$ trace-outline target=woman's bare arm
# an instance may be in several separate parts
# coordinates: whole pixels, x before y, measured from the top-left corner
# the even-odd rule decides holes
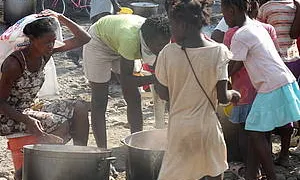
[[[72,32],[74,36],[68,39],[64,40],[65,45],[62,46],[53,50],[53,53],[58,52],[62,52],[66,51],[80,47],[89,42],[91,38],[87,31],[86,31],[76,23],[71,20],[63,15],[55,12],[51,10],[46,10],[41,12],[41,14],[45,16],[51,16],[57,18],[59,22],[63,24],[68,27],[68,29]]]

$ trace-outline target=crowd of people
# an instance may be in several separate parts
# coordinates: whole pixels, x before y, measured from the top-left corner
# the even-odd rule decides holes
[[[94,0],[91,13],[92,24],[88,31],[83,30],[79,25],[63,15],[47,9],[40,13],[41,18],[25,26],[23,32],[30,40],[30,44],[25,48],[14,52],[7,57],[1,67],[0,92],[0,135],[5,136],[17,133],[29,133],[37,137],[37,143],[66,143],[72,138],[75,145],[87,146],[89,132],[88,109],[84,102],[72,99],[46,101],[37,109],[32,106],[44,80],[43,68],[53,54],[66,51],[83,46],[83,69],[91,88],[91,122],[97,146],[101,148],[107,148],[106,122],[105,115],[108,99],[108,88],[112,70],[119,77],[124,98],[127,104],[127,119],[132,133],[144,130],[141,105],[141,97],[138,87],[148,84],[153,84],[161,99],[169,101],[168,141],[158,180],[178,180],[223,179],[223,173],[228,169],[226,143],[224,139],[216,107],[230,103],[234,105],[229,121],[239,125],[242,130],[240,144],[246,169],[245,179],[251,180],[263,177],[269,180],[277,180],[274,164],[289,167],[289,151],[292,132],[300,118],[300,93],[297,81],[300,75],[300,58],[296,39],[300,37],[300,2],[296,0],[272,0],[268,1],[246,0],[221,0],[221,7],[224,18],[221,20],[210,38],[201,32],[201,28],[209,23],[210,15],[209,7],[213,2],[209,0],[165,0],[166,15],[157,15],[146,18],[136,15],[117,14],[121,7],[115,0]],[[149,76],[135,76],[133,72],[135,59],[143,59],[155,73]],[[57,27],[54,17],[68,28],[74,35],[58,45],[55,32]],[[271,133],[279,133],[281,140],[281,149],[279,157],[273,160],[272,153]],[[293,153],[300,154],[300,143]],[[20,172],[15,179],[21,179]]]

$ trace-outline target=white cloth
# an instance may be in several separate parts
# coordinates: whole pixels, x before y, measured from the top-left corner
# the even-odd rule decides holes
[[[89,29],[89,34],[91,35],[91,39],[88,43],[83,46],[83,65],[84,73],[87,79],[92,82],[99,83],[104,83],[109,81],[111,77],[111,71],[116,72],[114,73],[120,74],[120,60],[122,57],[105,44],[95,33],[94,27]]]
[[[199,86],[192,72],[186,57],[183,51],[179,45],[173,43],[166,46],[161,52],[158,57],[156,68],[156,76],[160,83],[168,87],[170,98],[170,109],[168,133],[168,145],[164,157],[158,180],[197,180],[205,176],[217,176],[224,172],[227,168],[227,162],[226,147],[220,124],[216,115],[208,100]],[[196,74],[211,100],[216,104],[217,100],[217,94],[216,85],[219,80],[228,80],[227,70],[228,56],[230,53],[224,45],[219,44],[215,44],[211,46],[199,48],[187,48],[186,50],[195,70]]]
[[[251,20],[247,20],[250,22],[248,24],[243,26],[237,30],[232,39],[231,48],[230,48],[233,54],[232,60],[240,61],[244,61],[245,68],[246,68],[252,83],[256,89],[260,93],[267,93],[289,83],[296,81],[293,75],[284,63],[279,55],[271,38],[266,29],[259,23],[255,23]]]
[[[219,30],[225,33],[228,29],[229,28],[225,21],[224,16],[219,22],[217,26],[216,25],[215,30]]]
[[[108,12],[112,14],[114,11],[113,6],[110,0],[91,0],[91,4],[90,17],[91,18],[99,14],[104,12]]]
[[[152,66],[153,66],[153,65],[155,62],[157,56],[151,52],[151,51],[144,40],[143,35],[142,37],[142,33],[140,30],[139,33],[141,41],[141,53],[143,61],[148,64]]]

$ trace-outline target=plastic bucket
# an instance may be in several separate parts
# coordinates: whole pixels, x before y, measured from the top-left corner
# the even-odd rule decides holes
[[[8,148],[11,152],[14,166],[15,170],[17,170],[21,168],[23,164],[24,157],[23,152],[23,146],[37,143],[37,137],[32,135],[23,135],[21,136],[11,137],[7,137],[8,141],[7,143],[8,147]]]
[[[133,14],[133,10],[127,7],[121,7],[121,9],[119,13],[120,14]]]

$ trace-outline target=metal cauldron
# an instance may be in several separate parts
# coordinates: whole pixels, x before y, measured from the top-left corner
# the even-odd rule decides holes
[[[151,130],[149,131],[144,131],[135,133],[127,137],[122,141],[128,148],[128,155],[126,163],[126,180],[157,180],[161,166],[164,154],[165,149],[167,144],[167,130]]]
[[[153,16],[151,15],[156,15],[158,11],[159,4],[157,4],[149,2],[132,2],[134,3],[130,3],[130,6],[133,10],[134,14],[136,14],[147,18],[148,17]]]
[[[78,146],[56,145],[25,145],[24,148],[24,159],[23,176],[23,180],[109,180],[110,165],[110,161],[114,159],[111,155],[111,151],[94,147]]]

